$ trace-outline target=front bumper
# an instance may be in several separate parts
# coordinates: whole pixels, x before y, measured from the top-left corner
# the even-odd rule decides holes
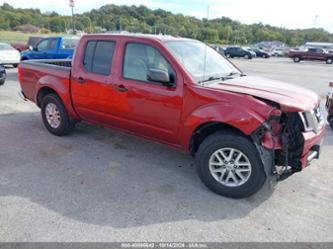
[[[312,131],[306,132],[303,133],[304,143],[303,154],[302,152],[301,162],[302,168],[304,168],[308,166],[314,159],[318,159],[320,155],[320,152],[322,147],[323,139],[325,131],[325,126],[323,122],[320,127],[318,132],[316,133]]]

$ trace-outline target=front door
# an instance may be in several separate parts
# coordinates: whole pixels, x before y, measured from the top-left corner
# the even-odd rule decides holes
[[[113,84],[118,93],[119,105],[113,106],[117,112],[118,117],[124,120],[131,131],[160,140],[167,141],[170,143],[177,143],[176,139],[179,125],[182,105],[182,94],[183,88],[181,74],[176,72],[159,49],[148,43],[142,43],[134,40],[123,44],[123,55],[122,68],[119,68],[118,75],[114,80]],[[172,86],[167,86],[163,83],[151,81],[147,79],[147,74],[149,69],[153,69],[164,70],[169,75]]]
[[[56,38],[46,38],[48,39],[44,39],[38,43],[35,50],[30,53],[32,53],[31,58],[34,59],[54,59],[55,55],[55,54],[57,51],[57,45],[58,39]]]

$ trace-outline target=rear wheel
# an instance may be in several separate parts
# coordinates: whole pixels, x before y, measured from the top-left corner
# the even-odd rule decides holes
[[[266,180],[266,176],[262,162],[255,146],[248,138],[233,132],[218,132],[209,136],[202,142],[196,155],[196,166],[199,177],[205,185],[215,193],[228,197],[235,198],[244,198],[250,196],[258,191],[262,187]]]
[[[333,130],[333,119],[332,117],[329,121],[330,128]]]
[[[326,60],[326,64],[332,64],[333,62],[333,58],[329,58]]]
[[[19,67],[18,66],[18,64],[13,64],[12,66],[15,68]]]
[[[64,105],[59,97],[55,94],[50,94],[45,96],[42,100],[41,105],[41,113],[44,124],[48,131],[53,134],[58,136],[62,136],[67,134],[71,132],[75,125],[75,121],[71,120]]]
[[[300,57],[294,57],[293,60],[295,63],[299,63],[300,61]]]

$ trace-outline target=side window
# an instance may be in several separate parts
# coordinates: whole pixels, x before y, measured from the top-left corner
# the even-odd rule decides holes
[[[113,54],[114,52],[115,42],[109,41],[89,41],[86,46],[85,53],[83,61],[83,65],[88,72],[96,73],[98,74],[109,75],[111,71]]]
[[[171,66],[158,50],[152,46],[139,43],[128,43],[126,46],[123,67],[123,77],[129,79],[137,80],[147,82],[151,82],[147,80],[147,74],[149,69],[157,69],[166,71],[169,75],[171,83],[175,83],[175,73]]]
[[[37,46],[37,50],[40,51],[47,50],[48,48],[49,43],[49,39],[45,40],[44,40],[40,42]]]

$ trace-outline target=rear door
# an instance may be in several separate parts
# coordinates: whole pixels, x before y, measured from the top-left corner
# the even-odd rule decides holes
[[[112,84],[112,77],[114,54],[116,44],[116,40],[107,38],[100,39],[82,38],[78,50],[82,52],[75,57],[75,62],[72,71],[72,81],[71,85],[72,91],[72,98],[74,106],[79,116],[85,120],[95,122],[106,124],[112,123],[112,117],[107,114],[112,107],[114,96],[114,92]]]

